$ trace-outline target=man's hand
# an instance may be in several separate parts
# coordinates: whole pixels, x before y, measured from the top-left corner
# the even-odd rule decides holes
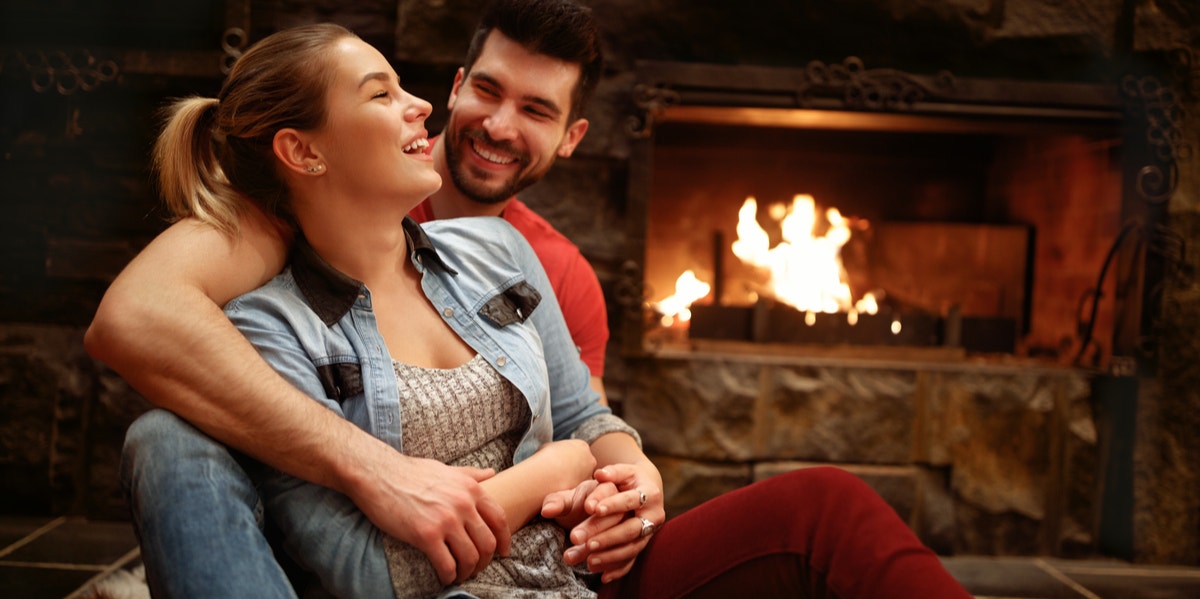
[[[433,460],[397,455],[402,463],[390,475],[361,486],[362,491],[350,496],[373,523],[385,532],[421,550],[430,560],[442,583],[460,582],[476,574],[489,564],[494,554],[509,555],[510,535],[504,509],[482,489],[478,483],[494,476],[494,471],[467,467],[453,467]]]
[[[595,484],[582,501],[582,510],[588,516],[570,531],[570,539],[573,544],[565,553],[564,559],[570,566],[586,561],[589,570],[602,573],[602,582],[606,583],[621,577],[629,572],[637,556],[648,544],[650,536],[642,536],[643,519],[658,527],[666,521],[662,492],[657,474],[640,465],[628,464],[612,464],[594,472]],[[560,505],[566,505],[564,496],[556,494],[546,499]],[[581,486],[573,491],[570,504],[574,509]]]

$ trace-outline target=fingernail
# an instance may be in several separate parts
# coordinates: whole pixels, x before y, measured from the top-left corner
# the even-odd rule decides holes
[[[603,516],[603,515],[607,515],[607,514],[609,510],[608,506],[601,506],[599,509],[599,514]]]
[[[572,532],[570,536],[573,543],[577,545],[581,545],[586,539],[586,537],[582,531],[576,531]]]
[[[565,554],[565,559],[568,561],[572,561],[576,560],[579,556],[580,550],[574,547],[567,550]]]
[[[599,548],[600,544],[596,541],[592,541],[588,544],[588,548],[593,551]]]

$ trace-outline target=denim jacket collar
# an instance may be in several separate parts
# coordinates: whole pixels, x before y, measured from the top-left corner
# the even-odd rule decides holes
[[[327,326],[332,326],[348,312],[361,293],[363,283],[339,271],[318,255],[302,234],[298,235],[290,259],[292,274],[298,287],[313,310]],[[424,264],[427,256],[431,262],[453,275],[458,274],[444,262],[432,242],[418,223],[410,217],[405,217],[403,224],[405,235],[411,254]]]

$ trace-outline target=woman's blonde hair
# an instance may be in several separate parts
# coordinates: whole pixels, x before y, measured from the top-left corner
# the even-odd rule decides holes
[[[272,147],[274,135],[281,129],[313,130],[321,126],[325,117],[325,93],[333,77],[327,56],[330,46],[343,39],[357,37],[347,29],[330,23],[295,27],[271,35],[254,44],[234,65],[216,98],[190,97],[175,101],[165,111],[165,123],[154,147],[153,158],[162,194],[169,209],[175,218],[194,217],[230,234],[237,231],[239,213],[248,199],[258,204],[267,214],[290,221],[289,192],[278,171]]]

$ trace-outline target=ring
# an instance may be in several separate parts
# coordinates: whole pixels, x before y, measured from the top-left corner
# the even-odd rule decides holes
[[[647,537],[651,535],[656,531],[656,527],[653,523],[648,520],[644,518],[639,518],[642,523],[640,537]]]
[[[647,497],[645,493],[639,490],[638,492],[639,494],[639,507],[641,507],[645,505],[647,501]]]

